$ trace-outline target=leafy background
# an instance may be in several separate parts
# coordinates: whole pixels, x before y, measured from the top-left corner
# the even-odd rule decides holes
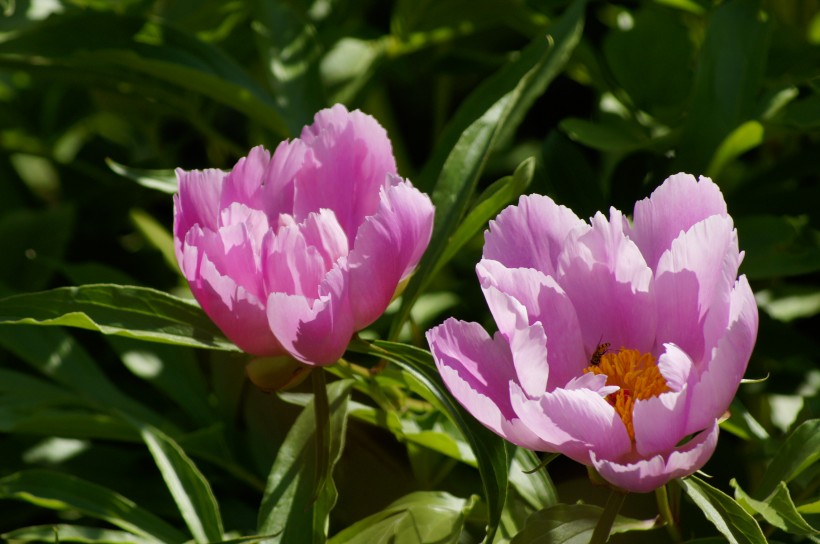
[[[590,485],[583,468],[559,458],[532,475],[539,458],[502,443],[458,409],[431,371],[422,332],[450,315],[493,326],[474,276],[486,221],[524,192],[546,193],[584,218],[611,205],[627,211],[671,173],[684,171],[712,176],[724,193],[746,255],[741,270],[752,282],[761,312],[760,334],[746,377],[767,379],[742,386],[704,475],[671,486],[672,503],[680,506],[682,538],[708,542],[818,541],[820,428],[818,418],[820,298],[820,2],[813,0],[668,0],[619,2],[547,0],[227,0],[4,0],[0,38],[0,296],[0,317],[0,531],[8,541],[205,542],[268,535],[268,541],[297,542],[479,542],[495,524],[497,542],[586,542],[606,500],[607,491]],[[296,136],[316,111],[337,101],[375,116],[390,133],[401,174],[432,195],[437,207],[435,240],[404,296],[362,338],[403,342],[354,342],[344,364],[333,368],[325,401],[309,381],[283,394],[263,394],[245,379],[245,361],[184,298],[190,296],[174,260],[171,240],[173,168],[230,167],[253,146]],[[657,542],[672,538],[652,520],[657,512],[652,495],[628,496],[612,541]],[[376,378],[361,370],[380,359],[392,362]]]

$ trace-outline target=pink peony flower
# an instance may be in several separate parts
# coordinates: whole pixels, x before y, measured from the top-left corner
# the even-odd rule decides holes
[[[177,259],[196,299],[225,334],[244,351],[259,356],[289,355],[312,366],[334,363],[343,353],[354,332],[368,326],[384,312],[400,283],[412,273],[430,239],[434,210],[429,198],[397,175],[391,144],[384,129],[370,116],[338,105],[317,113],[313,125],[304,128],[300,138],[282,142],[271,156],[262,146],[254,148],[228,173],[214,169],[187,172],[178,168],[179,192],[175,197],[174,237]]]
[[[488,428],[517,445],[534,450],[559,452],[595,469],[605,480],[628,491],[647,492],[700,469],[715,451],[719,418],[725,413],[745,371],[756,338],[758,322],[756,303],[746,277],[737,275],[743,255],[738,248],[737,233],[718,187],[710,179],[678,174],[667,179],[650,197],[635,204],[632,223],[613,207],[608,220],[600,212],[587,223],[546,196],[522,196],[517,206],[508,207],[490,224],[477,274],[499,332],[491,337],[480,325],[451,319],[426,333],[434,358],[445,383],[460,403]]]

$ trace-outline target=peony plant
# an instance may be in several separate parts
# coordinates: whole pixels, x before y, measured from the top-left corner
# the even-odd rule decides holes
[[[756,338],[759,314],[747,278],[737,273],[744,254],[739,250],[737,234],[719,188],[708,178],[679,174],[669,178],[646,199],[636,203],[631,222],[614,207],[607,218],[599,212],[587,223],[546,196],[525,196],[490,223],[477,275],[499,332],[491,336],[478,324],[449,319],[426,334],[443,381],[461,404],[489,429],[517,445],[534,450],[561,453],[596,470],[607,482],[630,492],[647,492],[700,469],[712,455],[718,439],[718,422],[727,410],[744,374]]]
[[[429,198],[397,175],[391,144],[385,131],[372,116],[337,105],[317,113],[313,124],[304,128],[299,138],[281,142],[272,155],[261,146],[254,148],[227,173],[216,169],[185,171],[178,168],[179,192],[174,198],[174,230],[176,257],[196,299],[227,337],[245,351],[256,356],[289,356],[309,365],[333,364],[343,353],[354,332],[368,326],[384,312],[402,281],[413,272],[431,237],[434,208]]]

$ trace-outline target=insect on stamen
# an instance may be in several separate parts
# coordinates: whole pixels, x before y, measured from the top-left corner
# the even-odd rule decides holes
[[[598,343],[598,344],[590,359],[590,366],[598,366],[600,363],[603,356],[609,349],[611,343],[607,342],[602,343]]]

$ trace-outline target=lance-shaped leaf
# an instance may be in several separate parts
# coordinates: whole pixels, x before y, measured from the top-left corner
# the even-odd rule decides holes
[[[318,434],[316,412],[313,401],[308,403],[291,428],[279,450],[270,472],[267,485],[258,516],[258,535],[274,535],[266,542],[283,543],[297,542],[306,544],[324,542],[327,537],[329,514],[337,499],[337,492],[332,479],[332,471],[342,452],[347,421],[349,396],[353,383],[350,379],[332,382],[327,388],[328,398],[330,446],[328,472],[317,496],[316,484],[319,477],[316,450],[320,445]],[[320,368],[314,372],[324,372]]]
[[[0,324],[27,324],[75,327],[149,341],[202,348],[239,351],[234,345],[225,339],[217,327],[197,305],[150,288],[104,284],[96,284],[73,287],[65,287],[47,291],[22,294],[0,299]]]
[[[407,345],[382,341],[375,341],[370,344],[355,342],[350,345],[351,350],[376,356],[396,363],[422,386],[417,392],[437,408],[448,415],[470,445],[474,453],[484,489],[485,499],[488,505],[488,521],[486,542],[491,542],[499,524],[507,493],[509,458],[506,443],[499,437],[481,425],[453,399],[442,382],[429,352]]]
[[[792,534],[807,535],[818,535],[820,532],[815,529],[801,516],[791,498],[788,488],[784,482],[780,482],[774,492],[763,500],[759,501],[754,499],[744,492],[735,479],[732,479],[730,483],[735,490],[735,498],[750,514],[759,513],[766,521],[784,531]]]
[[[521,52],[517,59],[490,78],[468,97],[455,115],[425,168],[418,183],[419,187],[430,187],[436,179],[432,197],[436,210],[435,224],[431,242],[416,272],[404,293],[402,305],[392,324],[390,337],[395,338],[415,301],[440,260],[449,240],[467,209],[478,181],[488,157],[501,143],[512,135],[531,105],[563,67],[580,38],[584,19],[585,0],[575,0],[550,29],[548,36],[540,37]]]
[[[511,544],[588,544],[597,524],[604,511],[600,506],[581,504],[568,505],[564,504],[556,504],[532,514],[528,519],[524,529],[511,540]],[[655,520],[640,520],[617,515],[610,533],[621,533],[631,531],[643,531],[652,529],[656,527]]]
[[[678,481],[687,494],[726,539],[732,544],[766,544],[767,541],[755,519],[734,500],[729,496],[695,476],[691,476]]]
[[[781,481],[789,482],[820,458],[820,419],[812,419],[803,423],[794,430],[780,447],[771,462],[757,491],[756,496],[761,498],[772,494]]]
[[[208,482],[193,462],[176,442],[156,429],[131,418],[126,418],[139,432],[153,457],[180,512],[196,542],[202,544],[221,541],[223,537],[222,521],[218,505]]]
[[[29,470],[16,473],[0,479],[0,498],[22,500],[36,505],[55,510],[73,509],[87,516],[103,520],[134,534],[155,541],[166,543],[180,543],[186,541],[187,537],[155,515],[115,492],[96,484],[58,472],[42,470]]]

